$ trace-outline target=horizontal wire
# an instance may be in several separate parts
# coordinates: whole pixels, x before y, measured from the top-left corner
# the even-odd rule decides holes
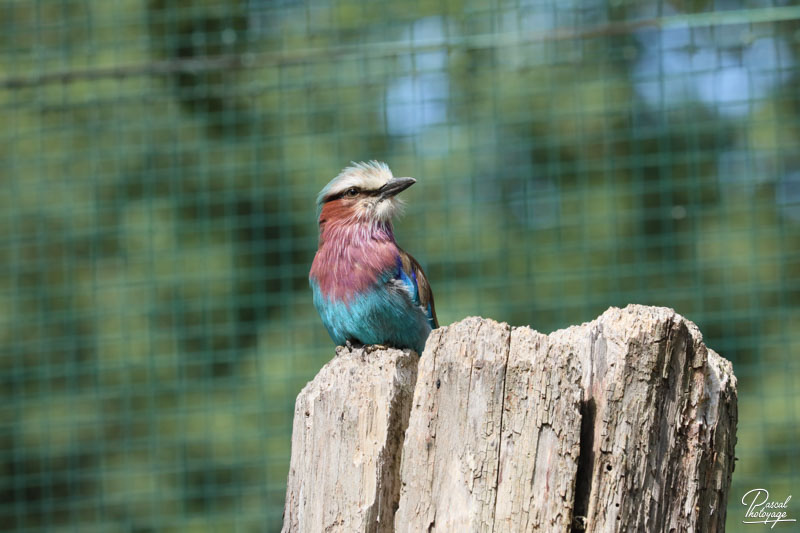
[[[378,58],[431,50],[452,49],[484,49],[523,45],[551,41],[586,39],[623,34],[648,27],[665,29],[781,22],[800,19],[800,6],[786,6],[704,13],[685,14],[612,23],[585,29],[558,29],[540,34],[496,33],[449,38],[412,41],[407,40],[361,44],[352,44],[301,49],[276,53],[248,53],[207,56],[115,66],[75,69],[24,76],[0,78],[0,89],[19,89],[57,83],[63,84],[88,80],[142,76],[163,76],[181,73],[199,73],[211,71],[247,69],[308,63],[318,61],[342,60],[358,57]]]

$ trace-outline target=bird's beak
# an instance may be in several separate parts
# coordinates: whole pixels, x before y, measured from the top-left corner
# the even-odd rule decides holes
[[[386,199],[394,196],[416,183],[416,179],[409,177],[401,177],[397,178],[393,178],[381,187],[378,191],[381,199]]]

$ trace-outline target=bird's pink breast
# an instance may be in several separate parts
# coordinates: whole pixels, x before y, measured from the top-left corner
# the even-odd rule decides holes
[[[322,228],[319,247],[313,262],[310,275],[326,298],[339,301],[348,301],[357,293],[363,292],[373,285],[387,272],[395,268],[399,251],[389,227],[360,223],[339,224],[329,220]]]

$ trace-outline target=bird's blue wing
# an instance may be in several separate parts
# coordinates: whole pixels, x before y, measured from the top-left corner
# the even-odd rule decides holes
[[[425,312],[430,326],[433,330],[438,327],[438,321],[436,315],[432,292],[426,276],[420,265],[413,257],[400,249],[397,261],[396,279],[401,282],[408,292],[414,304],[422,308]]]
[[[412,301],[415,305],[420,306],[419,289],[416,277],[416,275],[411,268],[409,273],[403,267],[401,255],[398,255],[397,260],[397,269],[395,275],[395,279],[401,282],[408,293]]]

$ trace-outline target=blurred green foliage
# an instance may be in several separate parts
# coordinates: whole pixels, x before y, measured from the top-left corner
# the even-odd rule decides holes
[[[781,500],[800,484],[796,446],[800,431],[800,225],[800,12],[785,1],[519,1],[359,2],[132,0],[4,0],[0,5],[0,184],[0,377],[0,524],[15,531],[277,531],[280,526],[294,396],[334,352],[311,304],[306,278],[316,245],[315,192],[351,160],[382,159],[398,174],[418,177],[397,230],[401,244],[421,260],[432,280],[442,324],[477,314],[546,331],[592,319],[609,306],[636,303],[670,306],[699,324],[708,345],[733,361],[740,388],[739,456],[729,507],[729,531],[741,531],[740,496],[751,488],[764,487]]]

